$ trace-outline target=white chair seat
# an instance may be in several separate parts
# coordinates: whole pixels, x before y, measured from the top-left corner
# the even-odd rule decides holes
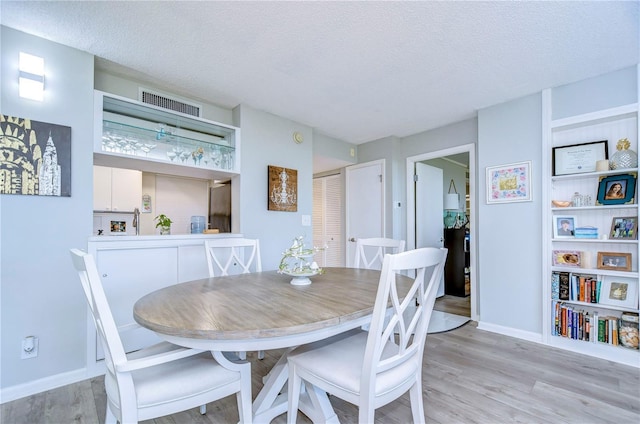
[[[298,369],[298,373],[303,380],[318,379],[325,381],[328,393],[336,394],[341,393],[340,397],[355,403],[361,391],[362,369],[362,359],[365,354],[368,332],[363,330],[357,330],[337,336],[326,341],[321,341],[300,347],[289,354],[288,359],[290,366],[295,366],[300,363],[304,366]],[[415,362],[409,361],[388,371],[377,374],[375,385],[375,396],[383,396],[397,389],[404,384],[412,384],[416,374],[420,370]],[[398,346],[388,342],[384,347],[381,360],[387,359],[397,353]],[[340,380],[336,379],[335,375],[340,375]],[[349,394],[352,398],[348,398]]]
[[[240,374],[235,371],[228,370],[217,364],[209,351],[197,355],[143,369],[132,371],[131,373],[137,396],[139,409],[154,407],[175,402],[177,392],[181,397],[186,398],[204,395],[208,392],[223,391],[230,395],[236,392],[234,388],[229,388],[229,384],[240,381]],[[150,355],[173,351],[177,346],[167,343],[161,343],[143,350],[126,355],[128,359],[144,358]],[[115,404],[119,407],[118,386],[116,380],[111,374],[107,373],[105,377],[105,388],[108,396],[115,400]]]

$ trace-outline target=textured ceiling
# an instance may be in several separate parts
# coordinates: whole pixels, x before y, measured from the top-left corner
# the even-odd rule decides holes
[[[131,1],[125,2],[18,2],[0,1],[1,24],[97,55],[99,67],[149,80],[179,95],[231,108],[242,103],[307,125],[324,134],[357,144],[389,136],[402,137],[475,116],[479,109],[553,87],[633,65],[639,62],[639,1],[569,2],[476,2],[238,2]]]

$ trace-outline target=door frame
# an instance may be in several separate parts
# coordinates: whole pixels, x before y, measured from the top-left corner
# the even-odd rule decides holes
[[[475,149],[475,143],[470,143],[445,149],[408,157],[406,159],[406,224],[407,222],[406,234],[407,249],[415,249],[416,244],[415,233],[416,226],[415,217],[415,196],[414,181],[415,163],[431,159],[463,153],[469,153],[469,180],[470,218],[470,265],[471,269],[470,274],[471,281],[470,292],[471,319],[475,321],[479,321],[478,292],[479,286],[477,264],[477,247],[478,221],[476,201],[477,197],[477,191]]]

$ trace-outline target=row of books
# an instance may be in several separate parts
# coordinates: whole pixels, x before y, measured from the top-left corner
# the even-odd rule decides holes
[[[619,318],[614,316],[600,316],[597,311],[589,313],[562,302],[554,301],[553,306],[552,335],[596,343],[597,342],[610,344],[615,346],[619,345],[618,328],[619,330]]]
[[[600,295],[601,283],[596,276],[569,272],[555,271],[552,274],[551,285],[552,283],[552,300],[558,300],[577,301],[589,303],[599,303]]]

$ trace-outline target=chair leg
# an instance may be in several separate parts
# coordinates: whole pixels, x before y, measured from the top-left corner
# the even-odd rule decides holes
[[[251,424],[253,418],[250,374],[246,373],[241,379],[241,389],[236,395],[239,417],[239,424]]]
[[[246,352],[242,351],[238,351],[240,352],[236,352],[237,355],[240,360],[246,360]]]
[[[299,400],[301,389],[302,379],[296,374],[295,370],[295,366],[289,364],[288,396],[287,424],[295,424],[297,419]]]
[[[415,423],[425,423],[424,406],[422,392],[421,378],[418,378],[415,384],[411,387],[410,392],[410,398],[411,406],[413,421]]]
[[[264,359],[265,355],[265,352],[261,350],[262,351],[258,351],[258,359],[260,360]]]
[[[205,405],[201,405],[200,408],[200,413],[201,415],[205,415],[207,411],[206,410],[206,403]]]
[[[105,418],[105,424],[115,424],[117,423],[117,419],[107,404]]]

